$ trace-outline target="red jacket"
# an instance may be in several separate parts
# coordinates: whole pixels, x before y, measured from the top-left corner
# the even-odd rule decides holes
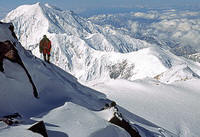
[[[47,38],[44,37],[40,42],[40,52],[43,52],[43,54],[47,54],[50,55],[51,47],[51,41]]]

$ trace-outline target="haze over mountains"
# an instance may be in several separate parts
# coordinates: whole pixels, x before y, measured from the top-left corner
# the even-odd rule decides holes
[[[200,15],[198,11],[194,10],[182,10],[178,9],[168,10],[152,10],[147,11],[135,12],[119,14],[99,15],[100,16],[91,17],[90,20],[98,24],[103,25],[110,25],[114,26],[118,28],[124,28],[131,34],[135,37],[139,39],[143,39],[151,43],[154,43],[163,47],[170,47],[173,52],[178,55],[185,55],[194,53],[199,51],[199,37],[195,37],[199,35],[199,24],[200,20],[199,19]],[[179,51],[182,47],[185,50]]]

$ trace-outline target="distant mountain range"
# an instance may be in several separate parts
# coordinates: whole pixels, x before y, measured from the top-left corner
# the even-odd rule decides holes
[[[200,33],[199,29],[200,17],[200,13],[195,10],[178,10],[175,9],[171,10],[157,10],[139,11],[128,13],[112,14],[104,15],[100,15],[89,18],[89,20],[97,24],[102,25],[109,25],[114,26],[118,28],[124,28],[124,31],[130,34],[134,37],[165,48],[169,48],[172,52],[179,56],[192,54],[200,51],[199,45],[200,39],[199,37],[197,37]]]

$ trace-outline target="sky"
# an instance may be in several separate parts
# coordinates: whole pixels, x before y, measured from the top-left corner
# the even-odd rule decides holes
[[[198,6],[200,7],[200,0],[0,0],[0,16],[1,16],[7,12],[21,5],[28,4],[33,4],[37,2],[46,3],[56,6],[64,10],[65,9],[73,10],[76,11],[80,11],[92,9],[109,8],[120,8],[118,7],[125,8],[132,8],[136,6],[156,7],[168,7],[193,5]]]
[[[0,3],[1,7],[10,8],[14,8],[20,5],[25,4],[32,4],[37,2],[48,3],[49,3],[64,9],[69,8],[73,9],[76,8],[82,8],[101,7],[109,7],[116,6],[114,7],[124,6],[128,6],[126,7],[137,5],[148,5],[152,6],[154,5],[158,6],[169,5],[183,5],[192,4],[197,5],[195,4],[200,4],[200,0],[0,0]]]

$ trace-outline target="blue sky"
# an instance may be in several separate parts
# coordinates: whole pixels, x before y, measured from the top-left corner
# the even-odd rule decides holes
[[[89,10],[88,9],[94,8],[92,9],[99,8],[111,8],[115,7],[115,8],[119,7],[126,8],[132,8],[139,5],[151,7],[170,7],[177,6],[198,5],[200,8],[200,0],[0,0],[0,16],[6,12],[11,10],[19,6],[20,5],[29,4],[33,4],[37,2],[46,3],[50,3],[48,4],[54,5],[62,9],[66,9],[75,10],[79,9],[80,11],[85,9]]]
[[[102,7],[119,7],[121,6],[126,7],[126,6],[128,7],[136,5],[144,5],[155,6],[174,5],[185,5],[189,4],[200,5],[200,0],[0,0],[0,6],[1,8],[12,9],[20,5],[25,4],[32,4],[37,2],[48,3],[55,5],[63,9],[72,9],[81,8]]]

